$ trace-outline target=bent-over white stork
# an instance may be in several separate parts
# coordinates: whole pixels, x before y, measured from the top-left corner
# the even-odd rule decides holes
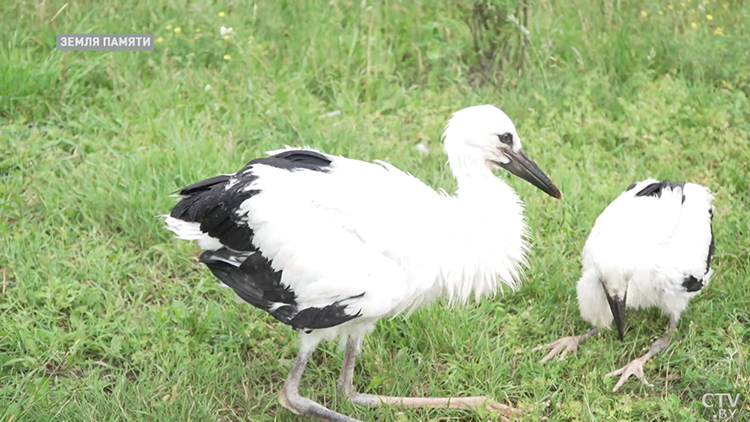
[[[166,218],[167,227],[182,239],[199,241],[203,252],[200,259],[220,281],[231,287],[241,298],[300,332],[300,351],[279,396],[280,403],[292,412],[333,421],[356,421],[299,395],[298,388],[306,363],[320,341],[340,337],[346,348],[337,390],[355,404],[376,406],[382,403],[406,407],[441,407],[464,408],[484,406],[496,412],[514,410],[481,397],[461,398],[398,398],[355,393],[353,386],[353,369],[364,335],[373,329],[377,320],[413,310],[443,294],[453,303],[496,292],[502,282],[514,289],[518,284],[520,266],[525,264],[527,230],[521,202],[513,189],[491,172],[500,167],[526,180],[557,199],[562,194],[526,154],[511,120],[500,109],[488,105],[465,108],[452,116],[444,132],[444,148],[459,186],[456,196],[439,193],[412,176],[382,162],[374,164],[326,154],[310,149],[292,149],[270,152],[270,157],[254,159],[234,174],[216,176],[179,190],[180,201]]]
[[[647,353],[615,371],[608,373],[605,377],[621,376],[612,391],[617,391],[632,374],[642,380],[645,385],[652,386],[644,377],[643,364],[667,347],[681,314],[686,308],[690,299],[698,294],[708,283],[712,271],[710,267],[715,248],[712,226],[713,211],[712,196],[707,188],[692,183],[661,181],[648,179],[630,185],[597,219],[582,252],[582,275],[577,285],[577,295],[581,316],[595,327],[588,332],[578,336],[565,337],[555,342],[534,349],[552,349],[540,362],[545,363],[559,353],[561,361],[568,352],[576,353],[580,340],[598,334],[600,329],[609,329],[614,318],[620,339],[623,340],[626,308],[646,308],[657,307],[670,319],[666,334],[653,343]]]

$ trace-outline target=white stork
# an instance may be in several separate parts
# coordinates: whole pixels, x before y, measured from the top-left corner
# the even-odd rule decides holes
[[[295,413],[338,422],[356,421],[299,395],[298,386],[307,361],[320,341],[340,338],[346,349],[337,390],[355,404],[374,406],[384,403],[404,407],[441,407],[464,408],[483,406],[493,411],[513,413],[512,409],[481,397],[459,398],[398,398],[355,393],[353,386],[354,363],[365,334],[372,331],[377,320],[411,311],[444,294],[453,303],[495,292],[503,283],[514,289],[518,284],[520,267],[525,264],[527,230],[521,201],[513,189],[491,172],[500,167],[526,180],[557,199],[562,194],[526,154],[511,120],[500,109],[488,105],[465,108],[452,116],[444,132],[444,147],[459,188],[456,196],[439,193],[412,176],[382,162],[375,164],[324,154],[311,149],[289,149],[271,152],[269,157],[254,159],[234,174],[216,176],[179,190],[180,201],[166,218],[167,228],[182,239],[199,241],[203,252],[200,258],[220,281],[231,287],[241,298],[300,332],[300,351],[279,396],[280,404]]]
[[[582,252],[582,275],[577,285],[577,295],[581,316],[595,327],[588,332],[578,336],[565,337],[555,342],[534,349],[552,349],[540,362],[545,363],[559,353],[561,361],[568,352],[576,353],[580,340],[598,334],[600,329],[609,329],[614,318],[621,342],[624,334],[626,308],[646,308],[657,307],[670,319],[666,334],[651,345],[649,352],[615,371],[608,373],[605,377],[621,376],[612,391],[617,391],[632,374],[642,380],[645,385],[652,386],[644,377],[643,365],[668,345],[681,313],[686,309],[689,300],[698,294],[708,283],[712,271],[710,267],[715,248],[711,223],[713,215],[712,196],[707,188],[692,183],[661,181],[648,179],[630,185],[597,219]]]

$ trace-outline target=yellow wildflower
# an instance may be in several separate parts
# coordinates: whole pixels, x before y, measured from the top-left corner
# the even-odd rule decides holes
[[[180,27],[176,27],[175,29],[174,27],[174,32],[178,34],[180,34],[182,32],[182,28]]]
[[[691,25],[692,29],[697,29],[698,25],[694,22],[691,22]]]
[[[161,43],[165,40],[161,37],[157,37],[155,40],[155,43]]]
[[[717,27],[714,31],[714,34],[717,35],[724,35],[723,31],[721,27]]]
[[[164,28],[169,31],[170,31],[174,28],[173,27],[170,23],[170,25],[168,25]]]
[[[219,11],[221,12],[218,12],[218,16],[221,17],[225,17],[226,15],[227,14],[223,11]]]
[[[231,55],[227,54],[223,56],[223,59],[228,61],[231,60],[232,56],[231,58]]]
[[[713,20],[713,16],[711,14],[707,14],[706,17],[706,19],[710,21],[711,20]]]
[[[200,33],[201,32],[201,28],[196,28],[195,32],[198,33]]]
[[[668,9],[673,10],[673,6],[670,4],[669,6],[668,4]]]
[[[659,15],[663,15],[664,14],[662,10],[659,10],[658,13]]]
[[[646,18],[648,15],[648,14],[645,10],[641,10],[641,12],[640,13],[642,17]]]
[[[231,36],[230,38],[230,35],[226,34],[228,35],[224,35],[223,38],[223,39],[228,40],[230,40]]]

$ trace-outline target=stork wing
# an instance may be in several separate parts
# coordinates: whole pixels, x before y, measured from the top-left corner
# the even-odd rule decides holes
[[[630,271],[640,266],[646,266],[670,273],[679,272],[684,276],[693,274],[700,278],[708,271],[706,260],[710,261],[712,237],[710,223],[711,196],[706,189],[698,185],[650,179],[633,184],[604,210],[596,221],[583,252],[584,267],[589,260],[596,259],[600,264],[617,262],[621,270]]]
[[[682,205],[682,196],[681,189],[664,188],[656,189],[655,185],[661,184],[653,179],[648,180],[632,185],[609,205],[597,219],[583,252],[596,248],[598,254],[617,254],[621,257],[630,256],[636,257],[644,249],[644,245],[653,248],[669,243],[674,233],[680,216]]]
[[[373,249],[395,260],[402,259],[409,255],[409,247],[421,240],[427,240],[433,233],[427,233],[433,228],[428,224],[419,224],[427,221],[445,207],[445,198],[416,178],[386,163],[378,161],[374,164],[340,157],[327,156],[332,160],[329,172],[315,174],[289,173],[281,175],[274,169],[266,169],[274,176],[262,179],[285,184],[283,191],[293,193],[295,201],[314,208],[325,215],[330,222],[352,234]],[[287,178],[283,182],[278,176]]]
[[[381,317],[391,312],[403,297],[406,286],[404,273],[398,263],[384,254],[385,239],[400,232],[397,216],[407,210],[399,206],[401,198],[409,203],[434,200],[440,196],[412,176],[380,166],[326,155],[311,150],[287,150],[267,158],[253,160],[244,168],[233,175],[218,176],[181,189],[182,199],[167,218],[167,226],[183,239],[199,240],[206,251],[201,258],[214,274],[247,301],[295,328],[323,328],[340,324],[356,317]]]
[[[713,211],[712,202],[713,198],[707,188],[687,182],[683,188],[684,201],[682,207],[682,213],[668,249],[669,260],[674,270],[679,272],[686,277],[685,283],[693,282],[687,278],[706,281],[710,272],[711,262],[715,249],[712,227]]]

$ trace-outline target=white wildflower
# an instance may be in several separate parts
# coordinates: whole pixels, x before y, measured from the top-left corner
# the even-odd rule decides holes
[[[339,110],[335,110],[321,115],[318,117],[321,119],[326,118],[335,117],[341,114],[341,111]]]
[[[414,148],[422,154],[422,155],[427,156],[431,153],[424,143],[418,143]]]

